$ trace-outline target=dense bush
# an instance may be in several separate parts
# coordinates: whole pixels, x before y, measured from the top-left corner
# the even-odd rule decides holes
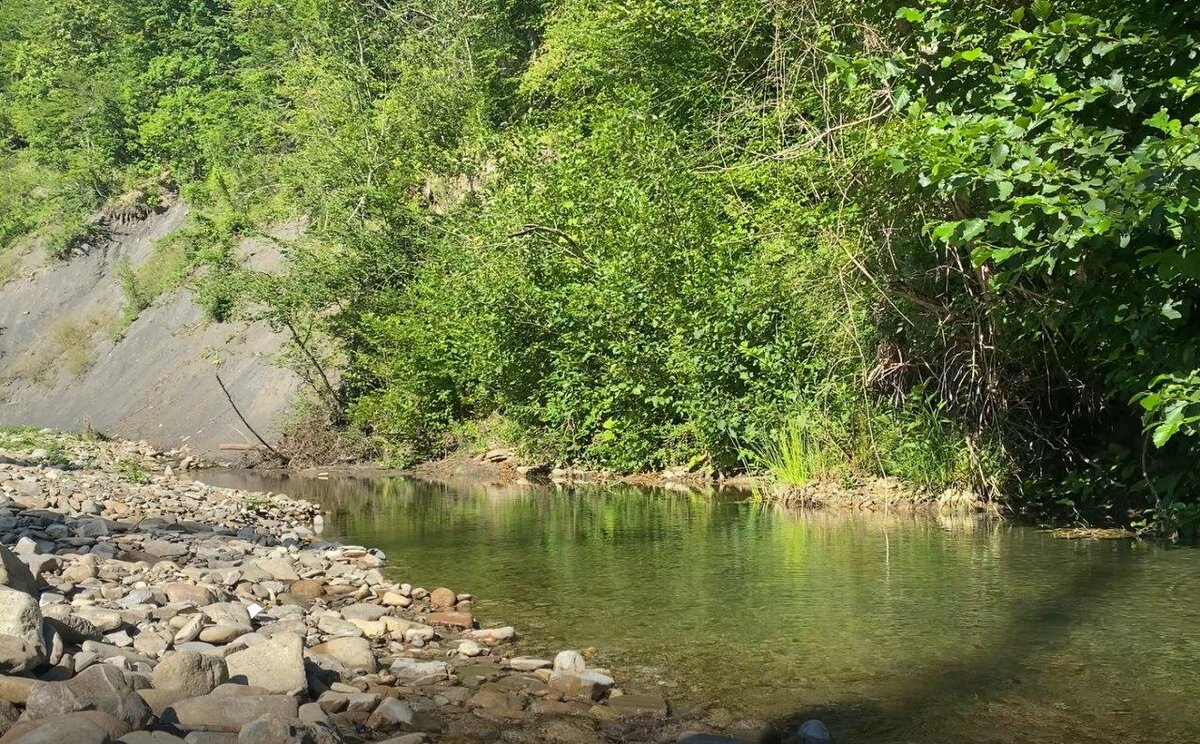
[[[201,300],[218,317],[259,316],[296,342],[292,358],[339,425],[357,428],[398,459],[434,456],[456,447],[468,422],[501,418],[505,435],[534,455],[629,471],[685,463],[712,468],[766,467],[799,479],[887,472],[932,489],[971,484],[1027,508],[1177,529],[1196,519],[1194,461],[1200,414],[1195,310],[1199,71],[1196,12],[1181,4],[1076,0],[1005,3],[1006,11],[951,0],[898,4],[764,0],[425,0],[416,3],[231,0],[13,0],[0,9],[1,241],[72,219],[126,186],[168,169],[198,213],[183,250]],[[288,244],[289,273],[262,275],[235,266],[233,244],[272,220],[304,216],[308,230]]]

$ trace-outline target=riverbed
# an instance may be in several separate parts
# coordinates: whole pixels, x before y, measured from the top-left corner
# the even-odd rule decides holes
[[[1200,741],[1200,550],[1129,541],[1064,540],[1008,522],[964,517],[793,511],[761,504],[746,493],[692,493],[602,485],[567,488],[480,483],[435,484],[395,477],[292,477],[233,471],[207,471],[199,477],[211,484],[285,493],[319,501],[328,512],[326,537],[386,550],[390,579],[431,587],[437,583],[478,596],[477,613],[483,620],[515,625],[523,632],[522,652],[594,647],[597,662],[661,687],[670,698],[686,705],[709,704],[713,723],[823,717],[843,742],[1153,742]]]

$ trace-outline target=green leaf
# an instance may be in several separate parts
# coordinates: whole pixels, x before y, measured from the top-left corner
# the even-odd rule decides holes
[[[912,23],[918,23],[925,20],[925,14],[920,10],[910,7],[901,7],[896,12],[895,17]]]
[[[932,236],[933,240],[945,241],[949,241],[954,234],[957,228],[960,223],[956,222],[943,222],[933,229]]]
[[[1152,412],[1161,406],[1163,399],[1161,395],[1157,393],[1148,393],[1139,398],[1139,403],[1144,410],[1148,412]]]
[[[1025,251],[1023,248],[1015,247],[1006,247],[994,249],[991,256],[994,263],[1000,264],[1012,257]]]
[[[1187,402],[1179,401],[1171,405],[1164,420],[1154,429],[1152,440],[1156,447],[1161,448],[1178,432],[1184,421],[1184,409]]]
[[[983,233],[986,228],[986,222],[981,219],[971,219],[963,222],[962,240],[966,242],[971,240]]]
[[[997,193],[997,198],[1000,200],[1006,200],[1011,196],[1014,187],[1012,183],[1008,181],[1000,181],[996,183]]]
[[[1051,14],[1052,9],[1049,0],[1034,0],[1030,6],[1030,10],[1036,19],[1043,22],[1048,19]]]

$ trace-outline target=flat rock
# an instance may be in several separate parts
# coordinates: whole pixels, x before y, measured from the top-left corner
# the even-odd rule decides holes
[[[381,598],[381,604],[388,607],[409,607],[412,603],[412,599],[394,591],[386,591]]]
[[[128,729],[123,723],[101,713],[90,711],[65,714],[49,720],[27,720],[17,722],[0,740],[4,744],[109,744],[113,739],[126,733]]]
[[[514,670],[524,672],[532,672],[541,669],[547,669],[552,668],[552,661],[530,657],[516,657],[511,659],[507,663],[508,667]]]
[[[515,629],[510,626],[505,626],[501,627],[468,630],[464,634],[465,637],[488,646],[492,646],[514,641],[517,635]]]
[[[184,740],[166,732],[158,731],[135,731],[126,734],[114,742],[114,744],[184,744]]]
[[[147,688],[137,690],[138,694],[149,707],[154,716],[161,718],[165,710],[177,702],[194,696],[178,689],[165,689]]]
[[[66,643],[78,645],[88,640],[99,641],[103,640],[103,633],[93,624],[83,617],[71,613],[71,608],[65,605],[51,605],[42,608],[44,623],[52,625],[60,635]]]
[[[288,695],[297,694],[307,688],[303,659],[303,639],[294,633],[280,633],[267,641],[241,651],[230,654],[226,659],[230,680],[238,683],[259,686],[274,693]]]
[[[377,620],[388,612],[387,608],[378,605],[363,603],[359,603],[349,605],[341,609],[341,614],[344,619],[349,620],[363,620],[372,621]]]
[[[201,612],[216,625],[229,625],[251,627],[251,619],[246,606],[240,602],[209,603],[201,608]]]
[[[188,693],[188,697],[197,697],[211,693],[216,687],[229,681],[229,675],[225,660],[218,657],[190,651],[177,651],[164,657],[154,670],[152,679],[155,688],[180,690]]]
[[[324,595],[324,583],[315,579],[299,579],[291,583],[289,587],[289,593],[310,599],[315,599]]]
[[[280,581],[293,582],[300,580],[300,577],[291,562],[284,558],[268,558],[255,561],[255,566],[268,574],[270,577]]]
[[[174,542],[163,540],[147,540],[143,546],[143,550],[151,556],[159,558],[173,558],[188,555],[188,548],[186,544],[179,542]]]
[[[192,731],[187,734],[184,740],[186,744],[237,744],[237,733],[202,731]]]
[[[298,718],[289,719],[276,715],[264,715],[244,726],[239,733],[238,744],[333,744],[341,742],[341,736],[331,727],[322,723],[305,721]]]
[[[665,719],[669,714],[670,710],[668,702],[662,694],[657,692],[636,694],[627,694],[610,698],[607,706],[622,717],[647,717],[659,720]]]
[[[89,622],[102,633],[108,633],[118,630],[124,623],[121,613],[116,610],[98,607],[80,607],[68,608],[71,613]]]
[[[604,694],[613,684],[612,679],[604,675],[586,672],[581,674],[571,672],[555,671],[551,676],[548,683],[550,687],[567,697],[594,701],[602,698]]]
[[[297,718],[298,704],[295,698],[287,695],[237,696],[211,694],[204,696],[182,700],[169,707],[163,714],[164,722],[185,730],[194,730],[237,733],[247,724],[265,715],[274,715],[289,719]]]
[[[231,625],[223,624],[206,627],[201,629],[198,636],[199,641],[217,645],[225,645],[253,631],[249,625]]]
[[[45,684],[34,689],[26,701],[26,717],[32,720],[46,719],[78,711],[96,710],[123,721],[132,729],[143,727],[150,720],[151,711],[118,668],[109,664],[96,664],[85,669],[76,677],[68,681]]]
[[[472,613],[447,611],[445,612],[435,612],[431,613],[425,617],[425,621],[431,625],[440,625],[468,629],[472,628],[474,624],[474,619]]]
[[[444,681],[449,678],[449,667],[444,661],[422,661],[405,657],[395,659],[388,671],[399,681],[413,685],[421,685]]]
[[[176,582],[165,585],[164,590],[170,603],[187,603],[198,607],[211,604],[216,600],[211,590],[205,587],[183,582]]]
[[[375,673],[378,669],[378,663],[372,651],[370,642],[363,638],[355,637],[344,637],[333,639],[313,647],[310,652],[317,655],[329,656],[337,660],[347,668],[366,673]]]
[[[416,721],[416,713],[408,703],[397,699],[389,697],[380,702],[367,721],[368,728],[376,731],[411,730]]]

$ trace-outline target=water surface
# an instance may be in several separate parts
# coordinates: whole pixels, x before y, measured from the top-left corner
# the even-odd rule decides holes
[[[597,661],[644,686],[661,685],[674,701],[715,704],[714,720],[824,716],[843,742],[1200,742],[1200,551],[1124,541],[1067,541],[1012,524],[971,519],[797,512],[764,506],[742,495],[700,495],[618,486],[565,489],[479,484],[441,485],[396,478],[291,479],[213,472],[202,476],[214,484],[277,491],[321,501],[330,515],[325,536],[386,550],[389,578],[431,588],[441,585],[478,595],[476,613],[485,624],[513,624],[523,633],[522,652],[595,647]]]

